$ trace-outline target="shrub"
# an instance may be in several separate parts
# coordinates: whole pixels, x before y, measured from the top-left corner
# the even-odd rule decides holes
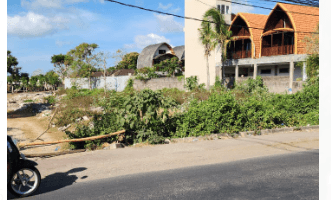
[[[143,68],[137,69],[135,73],[136,76],[135,79],[140,80],[148,80],[152,78],[156,78],[159,76],[155,73],[156,69],[155,67],[145,67]]]
[[[44,97],[44,101],[45,99],[47,103],[50,104],[54,105],[56,103],[56,99],[55,96],[47,96],[49,97]]]

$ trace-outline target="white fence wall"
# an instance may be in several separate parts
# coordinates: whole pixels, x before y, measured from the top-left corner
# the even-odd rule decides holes
[[[108,90],[123,91],[127,84],[128,78],[129,80],[131,76],[115,76],[113,77],[106,77],[106,89]],[[65,78],[65,88],[68,89],[75,85],[79,87],[77,88],[84,89],[89,89],[89,82],[88,78]],[[104,88],[105,83],[104,78],[105,77],[91,77],[91,83],[92,89],[97,88],[99,89]]]

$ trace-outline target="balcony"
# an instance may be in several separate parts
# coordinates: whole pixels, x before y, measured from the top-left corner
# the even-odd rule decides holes
[[[261,56],[267,56],[278,55],[282,55],[293,54],[294,50],[293,52],[293,46],[295,45],[284,45],[282,46],[265,47],[262,48],[262,51]]]
[[[234,51],[236,52],[232,51],[228,52],[227,57],[227,59],[238,59],[247,58],[251,58],[251,50],[245,50],[243,51]]]

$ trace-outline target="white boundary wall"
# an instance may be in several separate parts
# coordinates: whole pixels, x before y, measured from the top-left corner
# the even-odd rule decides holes
[[[106,89],[108,90],[123,91],[127,84],[127,81],[132,77],[130,76],[119,76],[109,77],[110,76],[106,77]],[[68,89],[75,85],[80,89],[89,89],[89,82],[88,78],[65,78],[65,89]],[[92,89],[97,88],[99,89],[104,88],[105,83],[104,78],[105,77],[91,77],[91,81]]]

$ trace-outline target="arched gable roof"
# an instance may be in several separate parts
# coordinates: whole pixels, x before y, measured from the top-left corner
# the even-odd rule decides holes
[[[233,24],[238,17],[240,17],[244,20],[248,27],[256,27],[253,29],[254,28],[249,28],[249,32],[251,36],[252,45],[252,49],[255,49],[254,55],[252,52],[252,57],[258,57],[258,53],[260,52],[260,38],[262,33],[262,29],[264,28],[266,20],[267,20],[268,16],[266,15],[259,14],[245,13],[238,13],[234,19],[233,20],[229,28],[230,31],[231,29]]]
[[[181,45],[183,46],[177,46],[173,48],[175,54],[179,59],[180,60],[186,59],[185,58],[185,45]]]
[[[164,42],[165,43],[161,43],[150,45],[144,48],[140,54],[139,54],[137,62],[137,66],[138,70],[140,68],[147,67],[151,67],[153,64],[154,55],[157,50],[157,49],[163,45],[165,45],[170,49],[172,54],[174,54],[174,52],[171,46],[168,44]]]
[[[308,6],[297,5],[293,4],[281,3],[277,3],[274,8],[275,9],[279,6],[286,13],[290,20],[294,30],[294,37],[295,43],[294,41],[295,46],[294,53],[297,54],[304,54],[305,52],[305,45],[302,41],[305,36],[309,35],[309,33],[301,33],[304,32],[314,32],[318,24],[319,20],[319,16],[312,16],[315,15],[319,15],[319,8]],[[273,12],[279,12],[274,10],[269,14],[269,16],[264,27],[265,28],[269,20],[269,19]],[[301,13],[306,13],[304,14],[299,14]]]

